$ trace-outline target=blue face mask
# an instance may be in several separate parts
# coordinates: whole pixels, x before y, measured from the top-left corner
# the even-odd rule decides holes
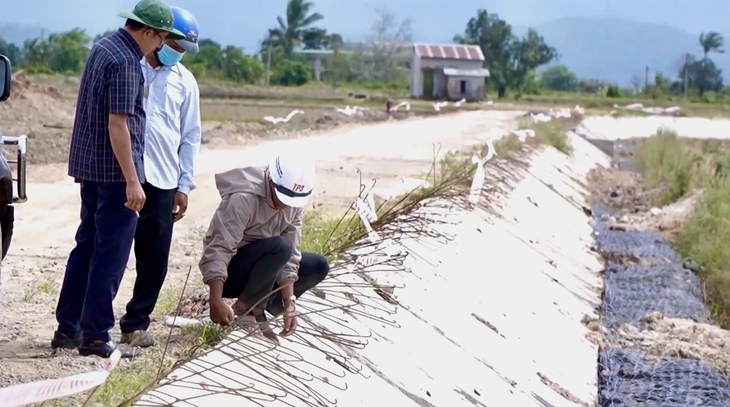
[[[155,51],[155,54],[160,63],[166,66],[173,66],[181,61],[182,57],[184,56],[184,52],[182,53],[177,51],[170,47],[166,44],[163,44],[161,48]]]

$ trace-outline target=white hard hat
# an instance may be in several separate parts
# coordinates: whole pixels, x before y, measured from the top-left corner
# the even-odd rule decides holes
[[[270,178],[274,185],[274,189],[276,196],[284,205],[292,207],[299,208],[306,206],[313,190],[316,176],[314,161],[304,154],[294,154],[288,153],[277,155],[269,166]]]

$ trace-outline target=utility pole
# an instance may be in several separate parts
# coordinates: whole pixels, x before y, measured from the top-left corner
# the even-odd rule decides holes
[[[683,78],[684,86],[684,98],[687,99],[687,92],[689,89],[689,69],[686,68],[689,67],[689,53],[685,53],[684,56],[684,80]]]
[[[647,94],[648,90],[649,80],[649,67],[648,64],[645,68],[645,75],[644,90],[644,94]]]
[[[267,53],[266,74],[266,86],[268,87],[270,84],[271,63],[271,44],[267,45]]]
[[[338,55],[339,45],[335,44],[333,48],[332,69],[332,80],[333,88],[335,89],[337,88],[337,84],[338,62]]]

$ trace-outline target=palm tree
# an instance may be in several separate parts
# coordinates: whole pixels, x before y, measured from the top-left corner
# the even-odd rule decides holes
[[[282,46],[287,54],[291,53],[294,47],[302,43],[305,39],[305,33],[309,33],[310,36],[319,34],[319,30],[315,30],[314,24],[320,21],[324,18],[320,13],[312,12],[314,6],[314,2],[303,0],[288,0],[286,12],[286,17],[277,16],[278,27],[269,30],[269,35],[266,41],[268,45],[277,46]]]
[[[703,33],[699,36],[699,42],[703,50],[704,57],[704,61],[706,61],[709,53],[713,52],[718,53],[724,53],[724,38],[721,33],[715,32]]]

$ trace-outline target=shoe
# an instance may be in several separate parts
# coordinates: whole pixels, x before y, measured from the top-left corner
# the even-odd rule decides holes
[[[154,338],[152,334],[146,330],[138,330],[128,333],[122,333],[120,339],[120,344],[127,344],[133,347],[140,347],[144,348],[153,346],[155,343]]]
[[[82,341],[80,336],[75,337],[71,337],[56,330],[53,337],[51,341],[51,346],[53,350],[59,349],[76,349],[80,346]]]
[[[132,348],[118,346],[118,345],[111,340],[107,342],[101,341],[93,341],[81,344],[78,349],[81,356],[97,356],[103,358],[109,358],[115,350],[119,350],[122,358],[134,358],[138,353]]]

